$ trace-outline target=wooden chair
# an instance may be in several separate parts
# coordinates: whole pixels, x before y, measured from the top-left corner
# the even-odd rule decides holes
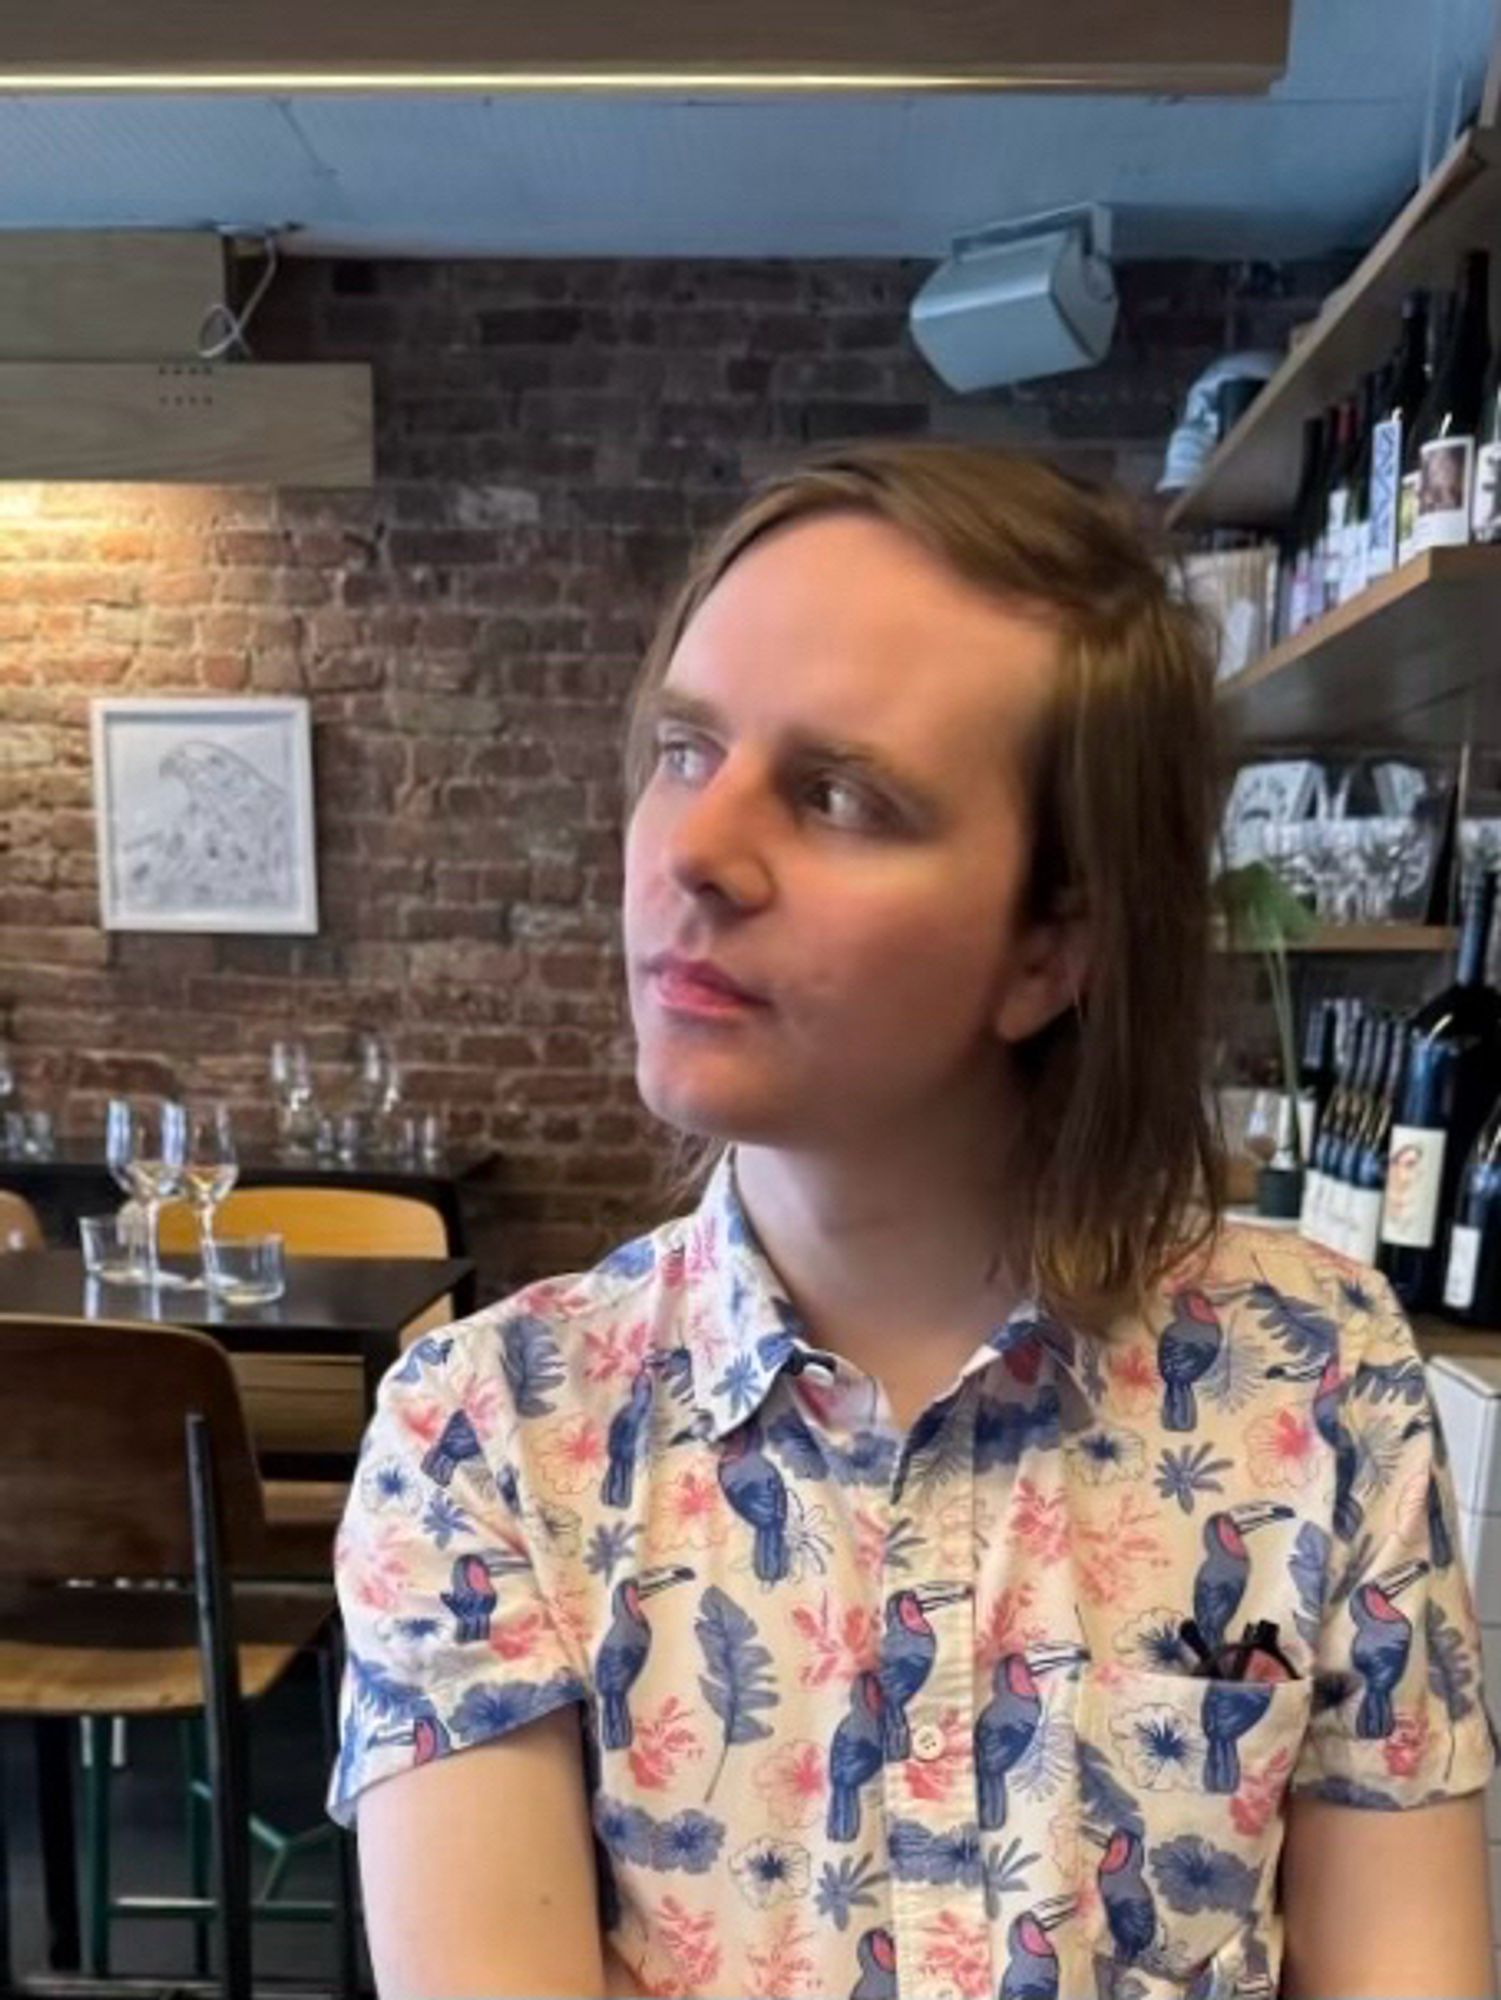
[[[404,1256],[440,1258],[450,1255],[445,1219],[436,1208],[413,1197],[376,1190],[298,1186],[266,1186],[234,1190],[217,1209],[215,1229],[225,1235],[278,1232],[291,1256]],[[258,1450],[291,1454],[351,1454],[357,1450],[366,1419],[360,1361],[345,1356],[249,1355],[235,1357],[234,1363]],[[162,1250],[186,1254],[197,1249],[197,1228],[190,1208],[175,1202],[161,1210],[160,1239]],[[429,1329],[446,1324],[455,1316],[451,1299],[442,1298],[402,1330],[403,1349]]]
[[[10,1190],[0,1188],[0,1253],[7,1248],[35,1249],[43,1246],[44,1234],[37,1212],[25,1198]]]
[[[110,1917],[146,1913],[217,1924],[224,2000],[251,2000],[251,1913],[245,1705],[277,1685],[304,1648],[319,1652],[330,1753],[333,1737],[332,1593],[326,1587],[275,1582],[282,1562],[229,1359],[214,1341],[196,1332],[144,1323],[0,1316],[0,1379],[5,1385],[5,1435],[0,1457],[0,1716],[27,1717],[40,1726],[78,1716],[94,1731],[85,1791],[91,1920],[87,1936],[87,1968],[102,1979],[107,1969]],[[206,1725],[213,1891],[176,1901],[109,1896],[108,1757],[100,1720],[119,1715],[201,1717]],[[339,1993],[356,1990],[348,1843],[338,1838],[334,1903]],[[3,1824],[0,1815],[0,1984],[11,1991]],[[71,1817],[62,1801],[43,1799],[44,1809]]]

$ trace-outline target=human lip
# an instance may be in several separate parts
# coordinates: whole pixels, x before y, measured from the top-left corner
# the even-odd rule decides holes
[[[673,954],[663,954],[649,962],[648,969],[655,978],[659,996],[665,1005],[677,1011],[724,1014],[767,1004],[760,996],[741,986],[711,961],[686,959]]]

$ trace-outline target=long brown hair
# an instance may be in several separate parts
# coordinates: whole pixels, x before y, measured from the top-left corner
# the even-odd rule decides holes
[[[1210,982],[1210,857],[1221,769],[1207,636],[1124,499],[1006,450],[885,441],[837,447],[805,460],[761,486],[698,556],[658,625],[631,696],[625,743],[625,809],[632,814],[655,764],[648,706],[693,615],[732,564],[768,531],[821,513],[856,510],[899,526],[963,577],[1001,599],[1048,609],[1060,637],[1056,691],[1033,753],[1033,849],[1023,920],[1081,907],[1089,927],[1091,968],[1082,1002],[1011,1052],[1024,1106],[1015,1138],[1022,1266],[1051,1307],[1089,1320],[1138,1302],[1167,1267],[1202,1247],[1214,1233],[1222,1200],[1221,1168],[1203,1090]],[[674,1206],[695,1199],[726,1148],[721,1138],[677,1133],[660,1190]]]

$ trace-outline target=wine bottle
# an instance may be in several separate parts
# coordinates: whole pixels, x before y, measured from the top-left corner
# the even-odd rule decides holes
[[[1465,1323],[1493,1327],[1501,1326],[1501,1101],[1498,1097],[1467,1161],[1458,1192],[1448,1254],[1443,1300],[1447,1313]]]
[[[1358,413],[1355,398],[1344,398],[1338,406],[1333,460],[1328,488],[1321,582],[1318,586],[1314,615],[1318,617],[1338,604],[1357,446]]]
[[[1317,440],[1314,459],[1314,469],[1306,506],[1300,526],[1296,592],[1298,614],[1295,630],[1301,630],[1321,613],[1322,605],[1322,552],[1327,516],[1328,492],[1334,457],[1338,411],[1330,406],[1317,420]]]
[[[1391,1020],[1386,1041],[1386,1056],[1369,1116],[1360,1134],[1351,1168],[1347,1211],[1350,1223],[1344,1246],[1349,1257],[1365,1265],[1374,1265],[1378,1254],[1388,1151],[1396,1101],[1407,1054],[1407,1029],[1403,1020]]]
[[[1279,639],[1294,635],[1307,620],[1307,523],[1318,480],[1322,433],[1321,420],[1315,416],[1304,420],[1301,465],[1296,495],[1283,542],[1276,633]]]
[[[1426,388],[1425,366],[1429,302],[1427,293],[1415,290],[1404,299],[1400,339],[1372,437],[1369,465],[1369,530],[1366,571],[1370,581],[1391,571],[1396,566],[1398,546],[1398,505],[1406,434],[1410,432]]]
[[[1332,1214],[1335,1184],[1333,1173],[1353,1105],[1356,1078],[1363,1064],[1370,1023],[1357,1001],[1347,1023],[1345,1038],[1337,1060],[1336,1082],[1317,1132],[1305,1178],[1305,1198],[1300,1218],[1300,1232],[1311,1241],[1332,1247]]]
[[[1375,426],[1380,405],[1385,395],[1385,371],[1372,371],[1363,377],[1356,445],[1347,504],[1338,601],[1342,604],[1365,589],[1369,573],[1370,468]]]
[[[1398,564],[1405,564],[1417,551],[1417,536],[1422,438],[1432,428],[1432,407],[1437,390],[1440,361],[1446,349],[1455,308],[1453,295],[1447,293],[1431,295],[1424,337],[1423,392],[1409,423],[1404,424],[1398,507]]]
[[[1363,1135],[1372,1116],[1378,1082],[1384,1067],[1390,1040],[1391,1018],[1379,1011],[1370,1017],[1360,1071],[1357,1077],[1343,1134],[1336,1142],[1329,1171],[1330,1192],[1325,1243],[1342,1255],[1353,1255],[1355,1174]]]
[[[1462,1169],[1485,1113],[1501,1092],[1501,996],[1484,982],[1496,892],[1496,876],[1482,872],[1468,897],[1455,982],[1426,1003],[1413,1018],[1406,1067],[1390,1137],[1379,1262],[1409,1312],[1437,1306],[1443,1285],[1447,1230]]]
[[[1470,537],[1476,440],[1491,350],[1488,307],[1489,255],[1482,249],[1466,253],[1461,304],[1437,375],[1426,426],[1419,440],[1419,482],[1416,545],[1420,549],[1467,543]]]

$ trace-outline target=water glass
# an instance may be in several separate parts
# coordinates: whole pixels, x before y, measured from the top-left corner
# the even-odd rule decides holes
[[[106,1283],[130,1285],[142,1282],[146,1274],[140,1261],[133,1216],[116,1212],[79,1216],[78,1221],[79,1239],[86,1277]]]
[[[269,1304],[283,1297],[286,1288],[284,1240],[280,1234],[213,1237],[207,1249],[209,1290],[224,1303],[233,1307]]]
[[[106,1161],[114,1178],[140,1204],[145,1213],[146,1283],[180,1289],[185,1280],[161,1270],[158,1248],[158,1218],[161,1204],[182,1192],[186,1145],[186,1119],[183,1105],[171,1099],[150,1096],[113,1098],[108,1102],[106,1116]]]

